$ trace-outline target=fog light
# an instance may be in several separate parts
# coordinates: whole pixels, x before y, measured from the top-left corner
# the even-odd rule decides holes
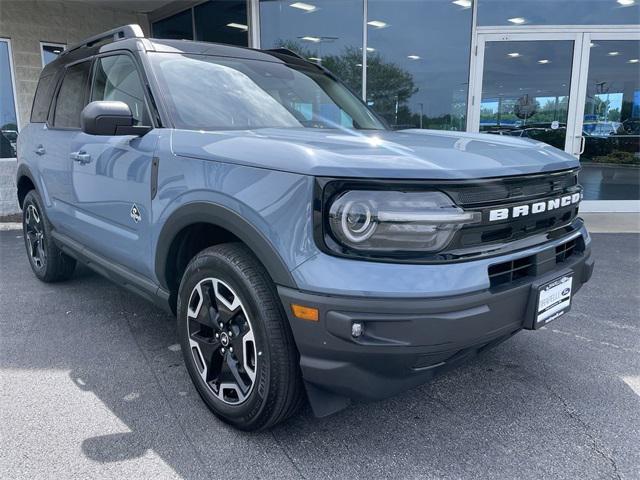
[[[354,322],[352,325],[352,329],[351,331],[352,337],[357,338],[361,336],[364,328],[362,323],[358,322]]]

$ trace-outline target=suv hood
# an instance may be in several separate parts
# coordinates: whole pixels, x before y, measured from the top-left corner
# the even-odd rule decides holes
[[[268,129],[232,131],[212,131],[173,130],[172,135],[172,153],[181,156],[219,161],[317,176],[410,179],[457,179],[508,176],[562,170],[579,166],[578,160],[564,152],[543,143],[506,136],[430,130],[378,131],[350,131],[302,128],[296,129]]]

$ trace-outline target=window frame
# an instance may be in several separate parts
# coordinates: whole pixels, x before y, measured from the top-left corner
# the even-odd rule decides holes
[[[93,92],[93,81],[95,73],[95,63],[98,59],[106,56],[119,55],[127,55],[132,58],[143,86],[145,98],[145,105],[148,110],[152,128],[158,128],[162,126],[162,122],[159,110],[157,104],[151,95],[152,87],[139,58],[128,50],[113,50],[79,59],[62,66],[58,70],[55,74],[58,78],[55,81],[54,94],[53,94],[46,123],[47,128],[53,130],[61,130],[78,131],[82,128],[64,127],[54,127],[54,121],[55,113],[60,89],[67,70],[70,67],[83,62],[90,61],[91,64],[88,81],[89,83],[85,93],[85,106],[90,99]]]
[[[7,43],[8,54],[9,64],[9,73],[11,80],[12,91],[14,108],[15,113],[17,130],[19,135],[21,122],[20,121],[20,115],[17,101],[17,97],[15,75],[14,62],[11,42],[11,38],[0,37],[0,42],[4,42]]]
[[[90,62],[88,81],[92,78],[94,57],[87,57],[67,64],[63,66],[58,73],[59,77],[56,85],[52,103],[49,108],[49,114],[47,120],[47,128],[54,130],[58,130],[77,131],[81,130],[81,127],[63,127],[55,126],[55,116],[58,105],[59,94],[65,77],[69,68],[85,62]],[[84,101],[85,107],[89,98],[89,88],[85,89]]]
[[[61,43],[51,42],[45,41],[41,41],[39,42],[40,46],[40,50],[41,62],[43,69],[46,65],[45,63],[44,52],[44,48],[45,46],[50,47],[61,47],[63,52],[57,55],[61,55],[67,47],[67,44]]]
[[[36,88],[31,105],[30,116],[29,123],[45,123],[49,128],[49,118],[52,106],[54,104],[54,100],[56,96],[57,88],[59,81],[60,69],[59,69],[46,76],[54,77],[52,79],[51,95],[49,97],[47,107],[47,111],[44,117],[44,122],[33,121],[33,114],[37,96],[38,91],[43,77],[42,72],[38,79]]]
[[[136,57],[129,50],[116,50],[112,51],[106,52],[92,56],[92,61],[93,61],[89,79],[88,100],[93,99],[94,82],[97,69],[96,66],[98,61],[103,58],[111,56],[123,55],[127,56],[131,59],[136,70],[143,89],[144,101],[145,105],[151,125],[147,125],[153,128],[158,128],[158,124],[159,114],[156,108],[151,107],[156,104],[150,96],[150,90],[151,88],[148,80],[144,73],[144,69]]]

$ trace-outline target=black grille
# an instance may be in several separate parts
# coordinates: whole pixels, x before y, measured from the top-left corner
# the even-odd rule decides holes
[[[446,191],[458,205],[467,206],[494,203],[508,203],[536,197],[550,196],[562,193],[566,189],[577,186],[577,171],[564,172],[524,177],[514,177],[487,181],[478,185],[460,185],[444,187]]]
[[[535,202],[545,201],[580,192],[580,188],[577,182],[577,172],[573,170],[563,172],[539,175],[489,180],[472,185],[449,185],[443,189],[456,203],[466,210],[482,212],[482,223],[466,226],[459,231],[450,246],[450,250],[459,251],[467,251],[498,243],[509,243],[537,234],[549,232],[570,224],[578,215],[578,205],[574,204],[537,213],[499,221],[489,221],[489,212],[494,209],[503,208],[510,209],[518,205],[526,205]]]
[[[461,246],[466,247],[477,245],[488,244],[494,242],[500,242],[511,241],[523,238],[542,232],[546,232],[568,224],[578,215],[578,209],[575,205],[571,207],[557,210],[541,215],[529,216],[494,225],[488,224],[467,227],[459,232],[459,241]]]
[[[491,288],[502,286],[515,282],[519,280],[538,275],[550,270],[557,265],[567,261],[572,257],[581,253],[584,251],[584,243],[581,236],[555,247],[555,252],[548,250],[536,255],[532,255],[514,260],[491,265],[488,270]]]

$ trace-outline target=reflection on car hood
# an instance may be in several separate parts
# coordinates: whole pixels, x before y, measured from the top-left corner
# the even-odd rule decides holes
[[[574,157],[540,142],[505,136],[429,130],[377,131],[357,131],[301,128],[297,129],[273,129],[234,131],[198,131],[174,130],[172,134],[172,147],[175,155],[220,161],[318,176],[420,179],[457,179],[505,176],[554,171],[576,167],[580,164]]]

